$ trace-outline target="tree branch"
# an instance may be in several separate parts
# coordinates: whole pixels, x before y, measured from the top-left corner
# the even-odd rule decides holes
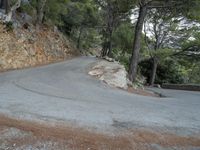
[[[19,0],[11,7],[10,11],[12,11],[12,12],[19,8],[21,5],[21,1],[23,0]]]

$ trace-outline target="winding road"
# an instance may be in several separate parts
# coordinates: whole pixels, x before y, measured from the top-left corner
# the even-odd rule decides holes
[[[123,128],[146,127],[170,131],[180,134],[200,134],[200,92],[183,91],[156,89],[150,89],[161,93],[167,96],[166,98],[160,98],[148,97],[132,94],[118,89],[112,88],[87,74],[89,68],[94,62],[98,61],[96,58],[80,57],[68,61],[35,68],[12,71],[0,74],[0,113],[9,116],[28,120],[51,121],[58,121],[76,124],[80,126],[83,126],[95,128],[102,130],[107,130],[115,128]]]

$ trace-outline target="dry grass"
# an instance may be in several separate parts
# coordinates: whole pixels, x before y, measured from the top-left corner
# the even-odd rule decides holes
[[[122,134],[117,136],[113,136],[91,132],[80,128],[75,128],[58,125],[56,126],[50,126],[27,121],[23,121],[10,118],[4,116],[0,116],[0,131],[6,128],[13,127],[27,132],[31,132],[34,136],[23,139],[14,139],[10,142],[11,144],[15,143],[18,146],[29,144],[33,144],[39,141],[48,141],[50,140],[59,143],[59,149],[66,149],[66,145],[69,149],[76,150],[100,150],[104,149],[109,150],[133,150],[131,149],[140,150],[151,150],[150,144],[157,144],[166,147],[176,146],[181,147],[185,147],[189,146],[200,147],[200,138],[192,137],[181,137],[176,135],[163,133],[156,133],[148,131],[140,130],[133,130],[126,134]]]

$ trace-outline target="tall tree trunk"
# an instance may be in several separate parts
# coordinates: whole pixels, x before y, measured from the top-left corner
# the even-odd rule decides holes
[[[107,18],[106,16],[107,20],[106,18],[107,25],[106,30],[104,34],[105,38],[104,36],[104,43],[102,51],[102,57],[107,56],[111,57],[112,53],[112,36],[114,28],[114,16],[113,12],[114,14],[113,10],[114,12],[113,8],[112,3],[108,1],[107,8]]]
[[[108,41],[107,41],[103,43],[103,48],[101,53],[101,57],[103,57],[107,56],[108,52]]]
[[[5,0],[0,0],[0,9],[3,9],[4,7]]]
[[[106,40],[104,40],[102,48],[101,57],[105,57],[107,54],[107,49],[108,45],[107,47],[108,44]]]
[[[109,28],[105,34],[108,34],[104,36],[107,36],[105,37],[105,41],[103,47],[102,52],[101,56],[102,54],[102,57],[108,56],[111,57],[112,53],[112,37],[113,29],[111,28],[110,30]]]
[[[156,75],[158,64],[158,60],[155,56],[153,59],[152,70],[150,78],[150,86],[153,86],[155,82]]]
[[[77,47],[79,50],[80,46],[81,39],[83,28],[84,27],[80,27],[79,32],[78,38],[77,41]]]
[[[5,6],[5,12],[7,15],[10,11],[10,0],[5,0],[5,4],[4,2]]]
[[[140,7],[139,15],[135,30],[135,36],[133,45],[133,49],[131,58],[129,68],[129,77],[130,81],[134,82],[137,76],[137,70],[139,58],[139,52],[141,48],[141,41],[143,26],[145,17],[147,13],[147,6],[145,5],[141,6]]]
[[[41,25],[43,21],[44,15],[44,9],[46,2],[46,0],[37,0],[37,25]]]
[[[111,28],[111,31],[109,33],[109,37],[108,46],[108,50],[107,54],[110,58],[112,54],[112,32],[113,32]]]

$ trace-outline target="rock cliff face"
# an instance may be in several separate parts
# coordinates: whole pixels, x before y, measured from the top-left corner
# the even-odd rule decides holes
[[[75,49],[66,37],[63,36],[59,31],[54,29],[50,29],[46,27],[40,27],[42,28],[36,30],[36,28],[32,26],[33,27],[24,28],[26,27],[17,28],[12,31],[7,31],[5,25],[0,24],[0,71],[8,70],[12,69],[16,69],[33,66],[64,60],[79,54],[78,50]]]

